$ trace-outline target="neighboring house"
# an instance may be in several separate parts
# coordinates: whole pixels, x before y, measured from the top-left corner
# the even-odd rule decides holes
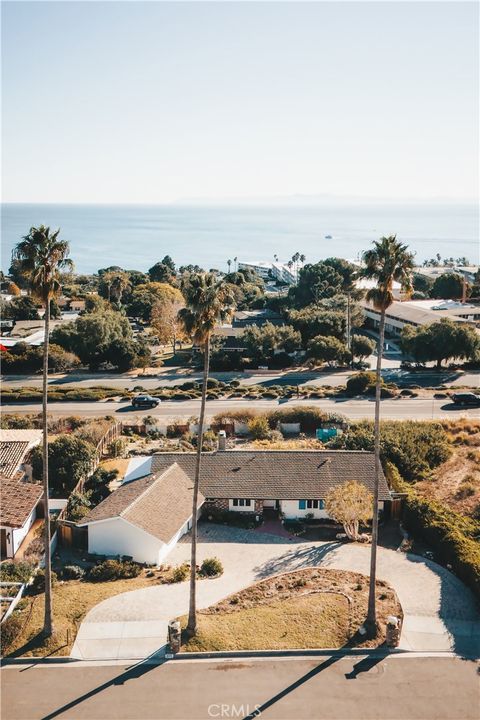
[[[232,328],[242,328],[254,325],[261,326],[268,322],[269,322],[275,325],[285,325],[284,320],[280,314],[267,308],[262,309],[239,311],[234,313],[232,324]]]
[[[206,513],[212,508],[261,515],[265,512],[281,514],[288,519],[300,518],[310,515],[316,518],[327,518],[325,499],[330,489],[355,478],[373,492],[374,481],[374,453],[358,451],[306,451],[220,450],[203,455],[198,509],[202,507]],[[126,555],[140,562],[160,564],[174,547],[177,541],[191,526],[191,505],[196,453],[159,453],[150,457],[138,458],[127,480],[105,500],[92,510],[79,524],[88,527],[88,547],[90,553],[113,556]],[[379,507],[383,508],[385,502],[392,499],[382,472],[380,484]]]
[[[17,478],[7,478],[0,475],[0,492],[1,496],[0,515],[0,537],[1,559],[14,558],[35,521],[43,511],[43,489],[42,485],[21,480]]]
[[[86,303],[85,300],[81,299],[72,299],[69,303],[69,310],[78,313],[84,311]]]
[[[0,429],[0,526],[1,558],[14,558],[23,541],[37,518],[43,514],[43,490],[42,485],[30,482],[32,478],[32,469],[29,461],[30,451],[42,441],[42,430],[20,429]]]
[[[192,502],[193,484],[191,479],[176,462],[172,462],[158,472],[125,483],[91,511],[78,525],[88,527],[88,551],[93,554],[130,557],[135,561],[159,565],[176,544],[179,538],[191,528],[192,520]],[[199,494],[198,505],[199,509],[204,501],[203,495]]]

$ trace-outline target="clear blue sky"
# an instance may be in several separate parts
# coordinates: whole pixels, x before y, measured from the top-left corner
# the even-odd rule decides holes
[[[11,202],[120,202],[159,203],[191,198],[222,198],[328,194],[380,198],[446,198],[465,201],[476,197],[478,189],[478,4],[471,2],[168,3],[158,2],[3,2],[3,200]]]

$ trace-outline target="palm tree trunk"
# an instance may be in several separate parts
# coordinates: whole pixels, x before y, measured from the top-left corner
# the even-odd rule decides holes
[[[45,601],[44,624],[43,633],[45,637],[51,636],[53,629],[52,606],[51,577],[50,526],[49,509],[49,489],[48,466],[48,416],[47,412],[48,400],[48,367],[49,345],[50,305],[50,299],[48,299],[45,308],[45,334],[43,352],[43,387],[42,410],[43,444],[43,486],[44,508],[44,533],[45,555]]]
[[[206,401],[207,385],[209,370],[210,346],[210,335],[207,335],[204,351],[204,361],[203,380],[197,444],[197,451],[193,492],[192,513],[191,563],[190,574],[190,593],[188,622],[186,630],[188,636],[191,637],[196,633],[197,626],[196,603],[196,561],[197,539],[197,509],[201,463]]]
[[[381,471],[380,452],[380,411],[381,389],[381,369],[385,330],[385,310],[381,310],[377,356],[376,375],[375,406],[374,440],[375,475],[374,482],[372,525],[372,534],[369,589],[367,617],[366,620],[366,626],[368,634],[373,637],[377,635],[376,606],[376,569],[378,538],[378,506],[380,475]]]

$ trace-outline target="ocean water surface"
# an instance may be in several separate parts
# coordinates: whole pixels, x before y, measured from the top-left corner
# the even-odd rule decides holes
[[[237,257],[239,261],[259,260],[272,261],[275,254],[285,262],[297,251],[304,254],[310,263],[331,256],[355,259],[381,235],[395,234],[413,250],[419,263],[439,252],[442,257],[466,257],[473,263],[478,264],[480,255],[478,206],[472,205],[432,204],[390,205],[337,205],[232,206],[194,205],[61,205],[3,204],[1,222],[2,244],[2,270],[8,269],[13,247],[32,225],[45,224],[61,229],[62,236],[70,242],[71,253],[77,272],[89,273],[110,265],[145,271],[168,253],[178,265],[193,263],[206,268],[227,269],[227,260]]]

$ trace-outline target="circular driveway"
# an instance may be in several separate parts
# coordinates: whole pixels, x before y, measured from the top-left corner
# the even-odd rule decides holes
[[[477,652],[480,639],[478,610],[472,594],[454,575],[435,563],[420,557],[379,547],[377,563],[377,577],[390,583],[396,591],[404,612],[401,648],[430,651],[454,650],[460,654]],[[203,523],[199,527],[198,564],[208,557],[217,556],[224,565],[224,574],[215,580],[200,580],[197,585],[197,605],[202,609],[265,577],[306,567],[318,566],[349,570],[369,574],[370,548],[363,545],[332,542],[304,542],[259,532]],[[107,656],[108,652],[117,657],[142,657],[160,647],[160,638],[165,638],[167,621],[188,611],[188,581],[177,584],[155,586],[120,594],[101,602],[88,613],[81,627],[71,656],[93,659]],[[184,536],[168,557],[168,564],[175,565],[190,560],[190,536]]]

